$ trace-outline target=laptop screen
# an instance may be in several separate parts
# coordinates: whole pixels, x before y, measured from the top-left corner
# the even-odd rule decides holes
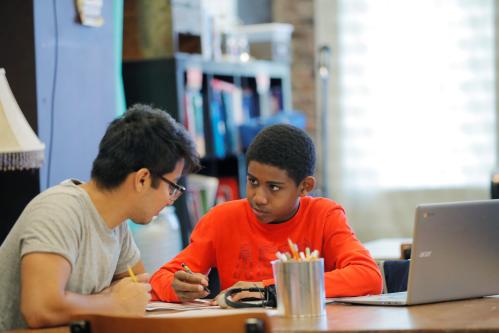
[[[416,212],[411,261],[409,276],[407,302],[411,304],[477,297],[489,295],[499,294],[499,200],[487,200],[483,201],[475,201],[433,204],[424,204],[417,207]]]

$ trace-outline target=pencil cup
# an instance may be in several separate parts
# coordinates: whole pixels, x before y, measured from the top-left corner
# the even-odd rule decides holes
[[[272,262],[273,274],[276,286],[277,302],[277,307],[278,313],[286,317],[315,317],[325,315],[324,263],[322,258],[308,261],[286,261],[276,260]]]

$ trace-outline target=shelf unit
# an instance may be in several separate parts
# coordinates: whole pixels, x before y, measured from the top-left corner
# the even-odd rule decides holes
[[[191,74],[201,79],[197,84],[197,91],[202,101],[203,129],[203,140],[205,140],[205,154],[202,159],[203,170],[199,173],[212,176],[221,177],[229,176],[237,178],[240,198],[245,196],[246,166],[244,155],[245,149],[239,145],[225,150],[223,154],[215,151],[214,144],[217,126],[213,126],[215,92],[214,80],[222,81],[244,93],[247,98],[245,106],[251,105],[251,115],[244,109],[244,117],[238,116],[239,121],[247,122],[249,117],[258,115],[268,116],[281,110],[291,110],[291,88],[289,68],[288,64],[265,61],[252,61],[247,63],[233,62],[217,62],[204,60],[198,55],[177,54],[172,58],[134,61],[124,62],[123,67],[123,74],[126,100],[127,104],[142,103],[150,104],[165,110],[181,123],[186,125],[186,94],[192,87]],[[194,224],[190,219],[185,198],[181,197],[176,204],[177,212],[181,224],[183,245],[187,245],[189,236]],[[229,126],[225,123],[227,132],[235,131],[237,137],[240,138],[238,127],[233,124]],[[224,112],[230,114],[237,112],[226,108]],[[227,139],[222,140],[226,145]]]

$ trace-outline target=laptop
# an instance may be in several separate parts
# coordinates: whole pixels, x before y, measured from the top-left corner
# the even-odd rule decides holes
[[[499,200],[491,200],[430,204],[419,205],[416,209],[411,261],[410,259],[407,292],[355,297],[334,298],[335,302],[377,305],[392,305],[399,306],[421,304],[480,297],[499,294]]]

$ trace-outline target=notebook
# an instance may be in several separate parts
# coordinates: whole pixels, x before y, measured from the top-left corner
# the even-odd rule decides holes
[[[430,204],[420,205],[416,208],[412,250],[412,254],[410,262],[407,292],[355,297],[333,298],[337,302],[379,305],[394,305],[398,306],[420,304],[463,299],[499,294],[499,200],[476,201]]]

